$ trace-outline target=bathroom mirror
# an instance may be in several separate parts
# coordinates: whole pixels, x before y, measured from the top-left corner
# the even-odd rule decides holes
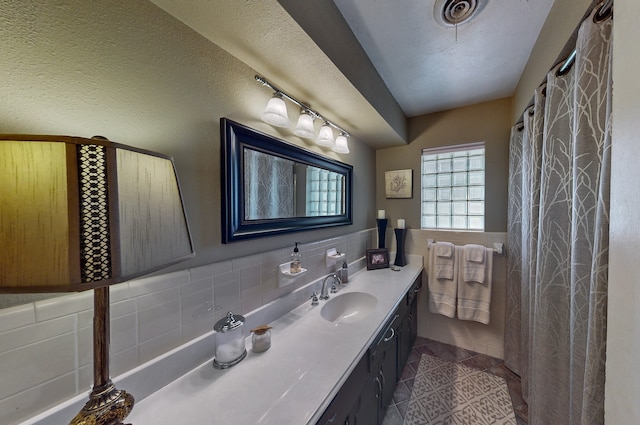
[[[352,166],[320,155],[249,128],[222,117],[221,122],[222,242],[225,243],[283,233],[352,224]]]

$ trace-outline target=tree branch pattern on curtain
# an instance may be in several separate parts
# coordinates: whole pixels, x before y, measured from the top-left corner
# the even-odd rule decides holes
[[[508,253],[507,324],[505,336],[505,360],[508,366],[521,375],[524,395],[529,405],[529,423],[533,425],[562,424],[604,424],[604,389],[608,257],[609,191],[611,130],[611,19],[595,23],[596,8],[591,17],[584,21],[578,33],[575,64],[565,75],[557,75],[558,66],[549,72],[545,86],[535,92],[533,109],[525,111],[523,132],[513,127],[511,134],[508,229]]]

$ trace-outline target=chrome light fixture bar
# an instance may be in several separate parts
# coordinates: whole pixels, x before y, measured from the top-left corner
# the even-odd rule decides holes
[[[295,133],[301,137],[309,138],[315,136],[315,132],[312,131],[312,124],[313,120],[318,119],[323,122],[323,127],[327,126],[335,128],[338,132],[339,135],[344,137],[346,143],[346,137],[350,137],[349,133],[342,128],[326,118],[316,111],[312,109],[306,104],[291,96],[279,88],[275,86],[263,77],[259,75],[255,75],[256,81],[274,91],[274,97],[282,99],[286,99],[298,106],[301,110],[301,117],[296,128]],[[331,144],[318,142],[322,146],[326,146],[330,147],[335,146],[335,142],[333,140],[333,134],[331,134]],[[309,123],[309,119],[302,115],[308,115],[311,119],[311,126]],[[285,126],[281,124],[271,124],[283,127]],[[331,129],[327,128],[326,132]]]

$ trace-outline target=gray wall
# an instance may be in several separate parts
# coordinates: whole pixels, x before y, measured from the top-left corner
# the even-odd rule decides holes
[[[67,1],[9,1],[0,2],[1,79],[0,133],[59,134],[89,137],[100,134],[114,141],[171,155],[175,158],[197,255],[194,259],[173,268],[178,270],[291,245],[294,241],[309,242],[360,230],[374,224],[374,150],[358,140],[350,139],[351,155],[338,155],[294,136],[290,130],[275,129],[258,119],[271,93],[254,81],[255,71],[248,66],[149,2],[124,0],[105,2]],[[220,141],[219,120],[226,117],[306,148],[354,165],[354,224],[350,226],[222,245],[220,223]],[[290,105],[290,114],[293,118],[298,109]]]

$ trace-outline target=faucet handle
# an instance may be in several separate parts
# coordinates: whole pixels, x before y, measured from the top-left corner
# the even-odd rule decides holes
[[[308,298],[311,299],[311,304],[312,306],[316,306],[319,304],[318,293],[314,291],[312,295]]]

